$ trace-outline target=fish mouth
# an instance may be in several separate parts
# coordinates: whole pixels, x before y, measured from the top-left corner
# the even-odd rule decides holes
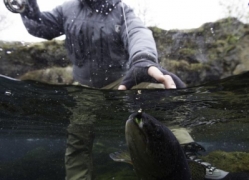
[[[131,114],[126,122],[126,129],[132,128],[130,127],[131,125],[133,129],[135,125],[136,127],[137,128],[142,129],[143,127],[142,113],[135,113]],[[139,122],[135,120],[138,119],[139,119]]]
[[[126,122],[126,127],[125,129],[126,137],[129,142],[133,141],[138,138],[143,141],[143,145],[144,143],[145,147],[148,141],[147,135],[144,130],[143,127],[143,117],[142,113],[134,113],[132,114],[131,114]],[[137,138],[134,138],[135,137]]]

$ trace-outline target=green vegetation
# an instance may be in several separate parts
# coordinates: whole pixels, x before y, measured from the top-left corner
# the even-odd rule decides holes
[[[229,152],[219,151],[216,151],[212,152],[206,156],[202,157],[203,160],[211,163],[216,167],[217,167],[229,172],[249,172],[249,153],[243,152]]]

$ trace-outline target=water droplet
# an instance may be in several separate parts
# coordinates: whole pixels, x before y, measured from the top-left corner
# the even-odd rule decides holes
[[[5,95],[9,96],[13,95],[12,94],[10,90],[6,90],[8,91],[5,91]]]
[[[9,51],[6,51],[6,54],[11,54],[13,52]]]
[[[112,11],[111,7],[110,9],[109,7],[109,11]]]
[[[213,28],[210,28],[211,33],[214,34],[214,32]]]
[[[112,65],[109,65],[109,67],[112,67]]]
[[[97,14],[99,11],[97,8],[96,10]]]
[[[2,47],[1,49],[0,47],[0,51],[3,51]]]
[[[108,80],[108,77],[106,77],[105,80]]]

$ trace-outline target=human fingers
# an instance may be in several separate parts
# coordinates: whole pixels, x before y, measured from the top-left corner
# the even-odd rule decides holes
[[[152,77],[157,81],[160,83],[162,83],[164,85],[165,89],[176,89],[176,83],[175,85],[174,81],[170,75],[164,75],[157,67],[153,66],[152,66],[148,68],[148,74]]]
[[[118,90],[127,90],[127,89],[125,85],[119,85]]]

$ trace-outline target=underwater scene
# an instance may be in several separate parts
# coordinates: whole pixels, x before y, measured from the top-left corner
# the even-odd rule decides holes
[[[30,81],[21,81],[4,76],[0,76],[0,180],[45,180],[49,179],[58,180],[65,179],[65,156],[67,137],[67,128],[69,124],[69,117],[75,109],[79,115],[90,114],[95,115],[94,129],[95,135],[93,149],[93,159],[95,179],[100,180],[114,179],[123,180],[132,180],[138,179],[131,164],[115,162],[109,157],[110,153],[122,151],[127,149],[125,137],[125,122],[131,114],[140,110],[152,116],[162,123],[167,127],[183,127],[188,129],[194,140],[204,147],[206,151],[200,153],[200,158],[225,171],[237,173],[249,173],[249,93],[249,72],[198,86],[175,90],[132,90],[124,91],[91,89],[83,86],[67,85],[52,85]]]

